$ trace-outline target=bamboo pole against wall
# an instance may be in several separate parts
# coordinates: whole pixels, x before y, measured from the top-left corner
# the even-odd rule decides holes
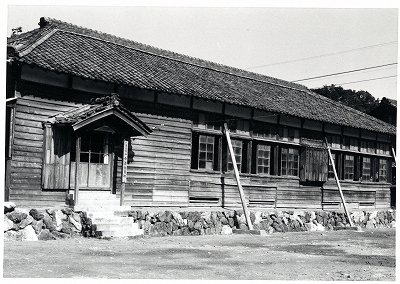
[[[333,158],[328,142],[327,138],[325,136],[325,140],[329,156],[332,166],[335,178],[339,191],[343,206],[348,219],[351,226],[353,226],[353,223],[348,212],[344,197],[342,191],[341,187],[337,173],[335,164]]]
[[[235,176],[237,183],[238,188],[241,201],[244,212],[248,226],[250,230],[253,230],[253,226],[251,221],[249,212],[246,204],[245,197],[243,189],[241,185],[239,172],[237,167],[236,160],[233,149],[231,141],[228,126],[227,128],[227,123],[224,123],[225,134],[227,139],[228,146],[230,153],[234,169]]]

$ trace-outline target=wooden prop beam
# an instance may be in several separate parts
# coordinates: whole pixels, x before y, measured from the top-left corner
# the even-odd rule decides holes
[[[325,136],[325,141],[326,143],[329,156],[332,166],[335,178],[339,191],[342,202],[344,209],[349,221],[350,225],[353,226],[353,223],[348,212],[344,197],[342,191],[340,183],[338,177],[335,164],[333,158],[328,142],[327,138]]]
[[[394,160],[396,160],[396,155],[395,150],[393,146],[394,145],[391,145],[392,153]]]
[[[249,212],[246,204],[245,197],[243,189],[241,185],[239,172],[237,167],[236,160],[233,149],[230,137],[229,130],[227,126],[227,123],[224,123],[224,125],[225,133],[232,161],[234,169],[235,177],[236,179],[240,197],[242,205],[246,219],[249,229],[249,230],[253,230],[253,226],[251,221]]]

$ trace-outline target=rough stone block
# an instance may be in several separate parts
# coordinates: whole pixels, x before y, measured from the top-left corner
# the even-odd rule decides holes
[[[367,220],[366,229],[374,229],[375,227],[375,220],[369,220],[368,222]]]
[[[29,215],[33,217],[36,221],[38,221],[42,219],[43,219],[44,216],[43,213],[40,212],[36,209],[32,209],[29,211]]]
[[[27,214],[22,212],[18,212],[15,210],[13,211],[6,214],[6,215],[12,222],[17,223],[21,222],[23,219],[27,218],[28,215]]]
[[[221,233],[221,235],[231,235],[232,233],[232,228],[227,225],[223,225],[225,226],[222,226]]]
[[[38,235],[43,229],[44,227],[45,229],[45,226],[42,219],[38,221],[35,221],[37,220],[32,221],[31,225],[34,229],[36,234]]]
[[[22,234],[22,240],[25,241],[38,241],[38,238],[36,234],[34,228],[33,230],[32,226],[29,225],[20,230]]]
[[[16,207],[15,203],[11,202],[7,201],[9,202],[4,202],[4,214],[14,211],[14,210]]]
[[[62,227],[60,231],[67,234],[71,234],[72,232],[72,227],[74,227],[70,222],[66,221],[63,220],[62,223]]]
[[[50,232],[51,231],[47,229],[43,229],[38,235],[38,239],[41,240],[53,240],[57,238]]]
[[[5,214],[4,216],[4,232],[8,231],[12,229],[14,225],[13,221],[9,219]]]
[[[52,232],[56,230],[56,226],[54,221],[53,220],[50,216],[51,215],[45,214],[44,213],[43,221],[47,229],[48,229]]]
[[[14,224],[13,229],[15,230],[19,230],[23,229],[32,223],[33,219],[34,220],[32,216],[28,215],[26,218],[21,220],[20,222],[16,223],[14,221]]]

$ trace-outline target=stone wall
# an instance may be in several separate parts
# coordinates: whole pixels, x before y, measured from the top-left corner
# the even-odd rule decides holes
[[[18,208],[12,203],[10,202],[5,204],[4,209],[4,240],[24,240],[28,241],[45,240],[49,240],[72,237],[81,235],[82,227],[82,213],[75,212],[69,208],[55,209],[56,208],[46,209],[30,209]]]
[[[4,207],[4,240],[48,240],[78,236],[95,237],[95,228],[85,212],[74,212],[71,208],[31,209],[16,208],[15,204],[7,203]],[[200,211],[161,211],[157,212],[146,210],[134,210],[127,212],[143,230],[145,235],[154,236],[165,236],[227,234],[231,234],[233,229],[247,229],[245,218],[242,210]],[[281,232],[310,231],[320,231],[336,229],[350,225],[344,213],[340,212],[316,211],[272,211],[252,211],[250,215],[254,229],[264,230],[268,233]],[[366,229],[395,227],[395,211],[390,209],[385,211],[355,211],[350,213],[354,225]]]
[[[203,212],[197,211],[179,212],[168,211],[152,212],[141,210],[136,211],[132,211],[128,214],[133,217],[135,222],[140,223],[140,227],[144,229],[144,234],[152,236],[181,235],[196,235],[219,234],[231,233],[233,228],[240,229],[248,229],[246,223],[245,216],[242,210],[220,211],[209,211]],[[250,216],[254,229],[264,230],[268,233],[281,232],[310,231],[322,231],[326,230],[339,229],[350,225],[344,213],[340,212],[314,211],[275,211],[256,211],[250,212]],[[386,211],[355,211],[350,214],[354,226],[368,229],[390,227],[395,227],[395,210],[388,210]]]

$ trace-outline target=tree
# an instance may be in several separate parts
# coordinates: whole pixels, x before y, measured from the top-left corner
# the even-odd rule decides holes
[[[22,33],[22,27],[18,27],[16,28],[12,28],[12,36]]]
[[[357,91],[348,89],[344,89],[340,86],[336,86],[332,84],[331,86],[324,85],[322,88],[312,89],[311,90],[319,94],[338,102],[342,103],[342,104],[356,109],[365,113],[369,113],[373,109],[379,105],[379,100],[366,91],[361,90]]]

